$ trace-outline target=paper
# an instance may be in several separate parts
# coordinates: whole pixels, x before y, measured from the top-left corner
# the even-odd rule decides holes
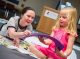
[[[47,10],[46,10],[44,14],[44,16],[48,17],[52,19],[56,20],[58,16],[58,13]]]
[[[80,24],[80,20],[79,18],[78,24]]]

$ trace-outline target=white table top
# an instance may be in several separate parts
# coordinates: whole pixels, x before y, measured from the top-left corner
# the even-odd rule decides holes
[[[0,18],[0,23],[7,23],[8,21],[8,20]]]

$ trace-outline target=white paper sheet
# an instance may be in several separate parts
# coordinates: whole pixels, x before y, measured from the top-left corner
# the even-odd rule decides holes
[[[58,13],[47,10],[46,10],[44,14],[44,16],[48,17],[52,19],[56,20],[58,16]]]

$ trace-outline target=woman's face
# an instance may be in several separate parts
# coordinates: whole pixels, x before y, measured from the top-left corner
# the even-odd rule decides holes
[[[22,18],[23,26],[24,26],[28,25],[32,23],[35,17],[35,12],[32,10],[27,10],[26,13],[23,14],[21,20]]]
[[[60,22],[59,23],[61,27],[66,27],[68,24],[68,20],[67,13],[65,11],[61,11],[60,14],[60,18],[59,16]]]

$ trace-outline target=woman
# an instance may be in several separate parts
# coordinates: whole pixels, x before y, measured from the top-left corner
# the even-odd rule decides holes
[[[24,8],[23,9],[21,13],[21,17],[17,16],[13,17],[10,18],[7,24],[2,27],[1,32],[0,34],[9,38],[13,39],[13,41],[15,45],[16,46],[20,47],[19,46],[20,39],[19,38],[23,36],[30,35],[32,30],[32,25],[31,24],[33,21],[35,17],[35,13],[34,9],[33,9],[30,7],[26,7]]]

